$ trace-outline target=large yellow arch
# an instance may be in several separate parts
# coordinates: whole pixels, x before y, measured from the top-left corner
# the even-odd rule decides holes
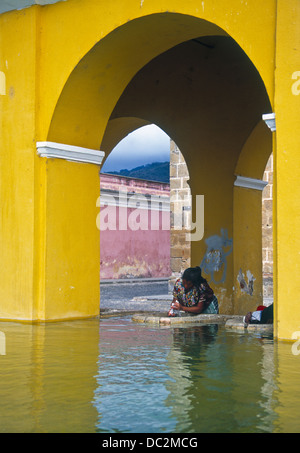
[[[101,61],[98,76],[105,71],[108,77],[114,70],[112,61],[127,61],[121,74],[115,74],[111,81],[115,87],[108,100],[103,93],[102,101],[111,107],[112,97],[116,94],[115,103],[119,94],[117,90],[128,83],[137,70],[158,54],[179,43],[194,37],[212,34],[228,34],[241,46],[260,73],[265,84],[272,104],[274,83],[273,74],[275,45],[273,37],[265,31],[275,29],[276,10],[274,0],[267,0],[263,5],[257,0],[245,5],[238,0],[212,1],[198,3],[193,1],[183,2],[176,0],[141,2],[137,0],[123,1],[119,0],[105,4],[88,0],[82,6],[74,0],[42,8],[38,13],[43,23],[41,38],[45,45],[46,51],[42,57],[41,76],[50,81],[51,88],[45,97],[45,109],[41,105],[40,139],[45,139],[52,117],[52,113],[64,87],[71,74],[73,79],[77,70],[84,70],[84,61],[91,61],[99,55]],[[87,72],[92,68],[86,67]]]
[[[75,67],[68,78],[56,105],[51,122],[47,139],[51,141],[55,141],[94,148],[99,148],[106,125],[113,110],[123,91],[138,71],[155,57],[175,45],[192,38],[225,33],[216,26],[201,19],[180,14],[161,13],[142,17],[126,23],[112,32],[96,44],[80,61]]]
[[[99,148],[104,131],[111,112],[125,88],[136,73],[146,64],[158,55],[180,43],[190,39],[213,35],[228,36],[227,32],[214,23],[204,19],[184,14],[166,12],[149,15],[134,19],[119,27],[103,38],[87,52],[70,73],[65,83],[54,110],[47,136],[48,140],[95,148]],[[266,88],[270,96],[272,93],[272,85],[265,83]]]
[[[166,51],[181,43],[195,38],[213,36],[231,36],[249,56],[262,74],[267,91],[272,94],[272,72],[267,70],[265,63],[272,69],[272,60],[264,58],[273,54],[274,44],[271,38],[261,46],[262,31],[257,27],[254,34],[246,24],[257,12],[253,5],[246,12],[239,2],[226,2],[217,8],[213,1],[199,7],[191,2],[168,1],[164,3],[156,1],[145,5],[133,0],[126,2],[126,9],[121,1],[111,2],[106,9],[101,2],[87,1],[83,3],[71,0],[53,6],[31,8],[27,11],[31,21],[35,21],[37,33],[36,50],[37,101],[36,136],[38,140],[99,149],[107,124],[122,94],[133,78],[145,65]],[[36,164],[36,198],[39,208],[36,219],[37,246],[34,275],[34,283],[36,302],[31,316],[41,319],[56,319],[68,317],[92,316],[99,312],[99,235],[95,221],[97,214],[96,202],[99,191],[98,167],[92,165],[73,163],[62,160],[47,159]],[[206,216],[211,220],[206,232],[207,237],[219,233],[224,228],[232,236],[230,204],[224,206],[220,199],[214,209],[214,200],[218,199],[219,188],[212,187],[211,193],[206,193],[208,210]],[[231,279],[227,279],[226,286],[219,294],[224,303],[225,312],[232,311]],[[198,263],[205,251],[205,244],[194,243],[194,263]],[[195,173],[191,180],[197,182],[197,167],[189,152],[186,156],[188,165]],[[225,194],[230,195],[233,178],[228,166]],[[167,129],[162,127],[184,149],[184,143]],[[270,29],[274,24],[274,15],[266,14]],[[245,20],[245,26],[237,25],[237,18]],[[227,269],[229,276],[232,271],[232,257]],[[199,194],[203,193],[204,181],[199,188]],[[271,1],[265,5],[267,12],[271,5]],[[198,194],[197,184],[191,190]]]
[[[181,43],[195,38],[212,36],[227,37],[237,43],[255,67],[269,99],[268,113],[276,111],[275,165],[276,169],[275,202],[275,298],[286,298],[286,281],[292,281],[288,288],[288,301],[299,291],[299,260],[294,251],[300,249],[297,233],[290,237],[287,245],[282,239],[286,232],[286,219],[292,211],[290,231],[300,231],[295,209],[299,206],[298,190],[291,191],[290,181],[297,182],[298,140],[295,131],[299,129],[299,92],[292,89],[299,59],[298,45],[299,37],[296,18],[300,8],[297,0],[290,0],[288,5],[282,0],[273,0],[244,2],[240,0],[189,0],[185,2],[178,0],[117,0],[113,2],[69,0],[44,7],[36,6],[0,15],[0,71],[5,72],[7,91],[0,99],[2,116],[0,145],[10,157],[1,161],[1,199],[5,200],[0,234],[3,257],[1,264],[1,318],[45,320],[91,316],[99,313],[99,255],[98,251],[99,235],[95,225],[97,213],[95,202],[99,194],[98,166],[36,156],[36,142],[52,141],[99,150],[104,132],[121,98],[125,99],[132,87],[131,82],[145,66],[168,50]],[[214,217],[210,210],[208,234],[213,235],[217,227],[232,227],[234,171],[231,164],[225,180],[221,171],[220,190],[210,190],[211,200],[216,200],[220,192],[226,203],[218,202],[224,215]],[[291,338],[294,306],[291,302],[276,308],[276,335],[282,338]],[[244,150],[236,148],[231,157],[235,164],[247,161],[246,152],[256,141],[248,138],[259,118],[253,118],[244,137]],[[186,158],[191,170],[192,184],[196,185],[197,168],[193,150]],[[198,259],[203,252],[203,245],[195,243],[194,256]],[[231,280],[224,289],[228,294],[235,278],[231,259]],[[218,154],[211,153],[210,165]],[[128,116],[142,116],[131,112]],[[18,274],[18,285],[13,283]]]

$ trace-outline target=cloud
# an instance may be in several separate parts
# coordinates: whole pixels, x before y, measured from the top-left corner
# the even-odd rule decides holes
[[[162,162],[169,161],[170,157],[170,139],[168,135],[157,126],[153,124],[142,127],[131,133],[120,142],[112,151],[106,160],[102,168],[101,172],[118,171],[122,169],[131,169],[138,166],[154,162]]]

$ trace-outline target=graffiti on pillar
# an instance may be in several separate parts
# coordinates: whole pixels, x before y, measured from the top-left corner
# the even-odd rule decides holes
[[[232,252],[233,246],[233,240],[228,238],[228,233],[227,229],[221,229],[221,235],[214,235],[206,239],[205,242],[207,247],[206,252],[200,266],[203,272],[210,275],[211,281],[216,284],[222,283],[226,280],[227,268],[227,256]],[[215,272],[223,271],[220,279],[216,281]]]
[[[254,283],[255,279],[252,273],[248,270],[246,273],[247,278],[248,282],[246,282],[245,276],[241,269],[240,268],[239,273],[237,279],[239,283],[241,290],[247,294],[251,295],[252,296],[253,295],[254,287]]]

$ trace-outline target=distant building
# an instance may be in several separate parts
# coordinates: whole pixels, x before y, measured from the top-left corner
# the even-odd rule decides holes
[[[100,258],[101,268],[100,279],[167,278],[171,275],[170,264],[170,184],[101,173],[101,214],[100,237],[101,253]]]

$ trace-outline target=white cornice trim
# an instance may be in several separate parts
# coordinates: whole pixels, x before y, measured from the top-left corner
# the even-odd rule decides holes
[[[262,117],[263,121],[265,121],[265,122],[272,132],[276,131],[276,126],[275,113],[272,113],[268,114],[263,114]]]
[[[237,176],[235,182],[234,181],[234,186],[238,186],[239,187],[253,189],[262,191],[268,183],[268,182],[261,180],[247,177],[241,176]]]
[[[85,148],[69,145],[52,142],[36,142],[37,151],[38,155],[42,157],[51,158],[57,158],[75,162],[88,163],[92,164],[101,165],[105,153],[102,151]]]
[[[166,196],[153,195],[145,194],[133,194],[125,192],[111,191],[100,188],[100,206],[110,206],[139,209],[144,209],[154,211],[166,211],[170,212],[170,197]]]

